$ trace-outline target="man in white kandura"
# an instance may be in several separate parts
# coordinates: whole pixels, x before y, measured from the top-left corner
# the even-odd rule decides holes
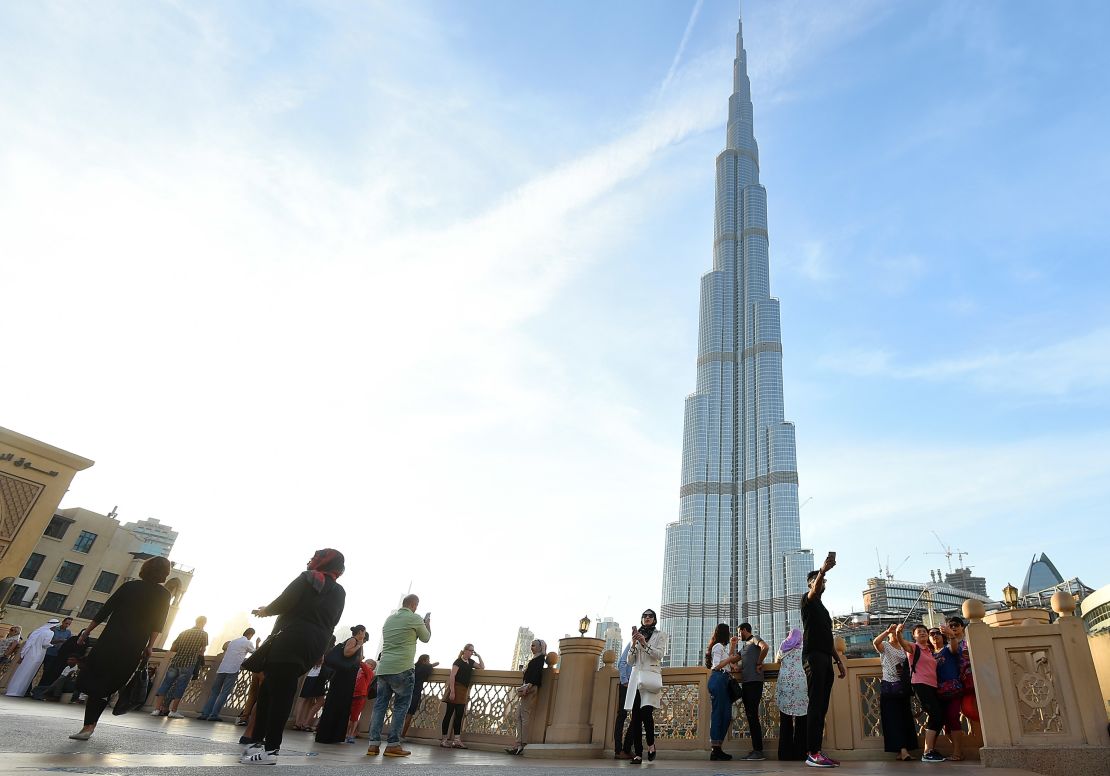
[[[50,646],[54,635],[53,628],[61,622],[55,617],[31,633],[20,650],[21,662],[14,672],[5,693],[8,697],[21,697],[25,696],[46,655],[46,651]]]

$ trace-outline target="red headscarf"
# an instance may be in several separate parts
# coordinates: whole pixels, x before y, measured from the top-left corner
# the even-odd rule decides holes
[[[308,569],[304,574],[305,578],[318,593],[322,591],[328,578],[334,580],[344,572],[345,559],[342,553],[334,549],[326,548],[317,551],[308,565]]]

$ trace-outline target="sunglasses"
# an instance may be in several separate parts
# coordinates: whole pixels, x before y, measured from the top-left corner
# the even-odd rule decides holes
[[[937,636],[942,635],[940,630],[933,630],[928,632],[930,637],[931,636]]]

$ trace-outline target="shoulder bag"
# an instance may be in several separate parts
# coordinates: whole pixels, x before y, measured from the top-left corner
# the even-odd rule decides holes
[[[361,661],[360,654],[361,650],[357,651],[349,657],[344,654],[345,641],[336,645],[326,653],[323,664],[336,671],[348,671],[357,669]]]
[[[246,670],[252,673],[257,673],[262,671],[273,645],[275,639],[281,633],[279,632],[270,634],[262,644],[257,647],[253,653],[249,654],[241,664],[241,670]]]

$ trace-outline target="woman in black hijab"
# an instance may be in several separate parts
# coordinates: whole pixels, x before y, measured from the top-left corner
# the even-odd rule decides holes
[[[641,616],[641,626],[633,630],[627,662],[632,666],[625,703],[626,709],[632,712],[631,729],[635,752],[630,762],[633,766],[641,764],[644,751],[641,730],[648,743],[647,758],[652,762],[656,756],[653,711],[659,704],[662,688],[662,660],[666,653],[669,642],[668,635],[656,627],[657,619],[655,611],[647,608]]]
[[[276,764],[275,752],[280,748],[285,725],[294,704],[298,679],[312,667],[326,648],[343,611],[345,603],[345,590],[335,579],[344,572],[344,556],[339,551],[330,548],[317,551],[308,563],[307,570],[295,578],[274,602],[251,612],[260,617],[278,616],[271,638],[259,649],[258,668],[264,675],[257,702],[254,741],[244,752],[240,762],[254,764]]]

